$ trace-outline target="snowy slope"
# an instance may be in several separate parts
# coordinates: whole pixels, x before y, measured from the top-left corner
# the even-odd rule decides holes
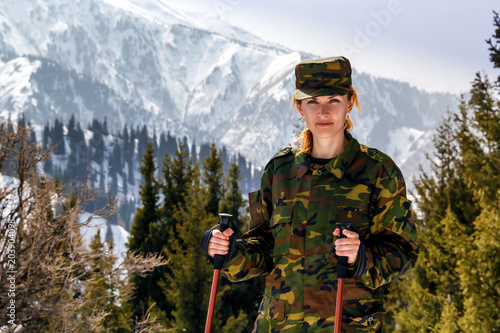
[[[118,259],[115,265],[117,266],[121,264],[126,256],[127,250],[126,244],[128,240],[129,234],[123,227],[117,225],[109,224],[107,220],[102,218],[91,219],[86,226],[80,228],[80,232],[87,247],[94,239],[99,229],[100,231],[100,237],[102,242],[104,242],[109,226],[114,246],[113,253]],[[4,210],[0,211],[0,221],[5,224],[6,218],[9,214],[9,208],[17,205],[18,198],[16,192],[8,195],[4,198],[4,203],[8,203]],[[0,173],[0,188],[5,189],[14,188],[17,186],[18,180]],[[80,217],[80,222],[85,223],[93,214],[85,211]]]
[[[104,243],[106,239],[108,228],[110,228],[113,245],[113,255],[117,257],[118,260],[116,261],[115,266],[119,266],[125,258],[127,253],[127,245],[129,234],[123,227],[109,223],[106,219],[101,218],[91,219],[87,226],[81,228],[80,232],[83,237],[84,241],[87,246],[94,241],[98,231],[100,232],[100,240]],[[82,223],[88,220],[93,215],[89,212],[85,212],[79,217]]]
[[[106,115],[111,130],[121,130],[124,124],[136,126],[146,124],[151,133],[169,132],[178,137],[187,136],[190,141],[224,143],[232,152],[238,152],[261,167],[276,151],[294,141],[294,132],[300,124],[298,115],[292,118],[291,99],[294,87],[293,66],[302,59],[316,56],[264,41],[217,18],[198,13],[179,12],[168,7],[164,1],[150,0],[21,0],[0,2],[0,118],[10,117],[14,121],[22,112],[37,125],[43,125],[57,117],[66,123],[73,113],[85,128],[94,116],[102,120]],[[446,110],[455,108],[457,97],[449,94],[433,94],[419,90],[406,83],[376,77],[354,71],[353,81],[360,94],[363,113],[354,112],[353,117],[356,127],[353,133],[361,142],[387,152],[400,164],[406,163],[418,138],[435,128]]]

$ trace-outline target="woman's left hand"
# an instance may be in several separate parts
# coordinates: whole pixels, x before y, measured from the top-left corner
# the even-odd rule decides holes
[[[352,231],[348,230],[344,230],[343,233],[347,238],[339,238],[335,241],[335,251],[337,256],[343,256],[348,257],[348,263],[351,264],[356,261],[359,248],[360,244],[359,235]],[[340,229],[336,228],[333,234],[335,237],[340,237]]]

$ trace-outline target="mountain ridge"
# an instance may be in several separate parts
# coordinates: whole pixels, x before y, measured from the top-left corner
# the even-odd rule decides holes
[[[142,15],[137,14],[137,2],[129,1],[117,3],[111,0],[84,0],[77,3],[60,0],[22,0],[14,4],[0,4],[0,50],[3,69],[11,61],[25,54],[57,65],[59,75],[48,85],[50,73],[42,77],[31,76],[25,92],[44,86],[63,87],[37,97],[33,103],[14,108],[7,100],[16,98],[0,88],[0,110],[5,118],[8,112],[13,121],[23,112],[29,120],[34,108],[47,104],[35,123],[50,121],[59,116],[65,124],[73,112],[85,127],[93,114],[98,120],[106,115],[111,129],[121,129],[125,124],[146,125],[151,133],[169,132],[178,137],[186,136],[190,141],[205,142],[220,142],[236,153],[241,153],[257,165],[263,166],[276,151],[294,141],[295,133],[300,123],[297,116],[292,118],[291,98],[294,87],[294,64],[303,59],[317,56],[264,41],[248,32],[238,39],[241,29],[214,18],[201,18],[202,14],[189,19],[189,14],[174,10],[163,1],[147,1],[153,6],[163,6],[164,10],[153,10],[141,2]],[[411,155],[406,152],[418,139],[414,133],[427,133],[435,128],[446,111],[456,107],[456,96],[451,94],[430,93],[411,86],[407,83],[376,77],[353,70],[353,81],[360,94],[363,114],[352,114],[356,126],[353,133],[362,143],[379,148],[392,156],[398,164],[407,162],[402,159]],[[85,106],[84,98],[71,104],[72,111],[63,97],[70,90],[74,96],[87,96],[87,105],[92,99],[102,102],[92,110]],[[125,11],[123,6],[131,5],[133,10]],[[83,88],[76,83],[87,82]],[[396,146],[404,142],[407,147]]]

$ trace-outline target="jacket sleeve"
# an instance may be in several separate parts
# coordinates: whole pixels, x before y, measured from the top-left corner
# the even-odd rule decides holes
[[[271,194],[268,185],[270,181],[265,170],[262,179],[261,190],[253,192],[249,194],[249,202],[252,228],[236,241],[235,253],[231,260],[228,261],[221,271],[223,275],[231,281],[243,281],[261,275],[266,274],[272,270],[273,266],[273,260],[271,255],[274,244],[274,238],[271,230],[269,226],[269,221],[271,202],[270,198]]]
[[[398,171],[395,177],[390,177],[387,173],[377,179],[372,200],[372,208],[370,226],[370,236],[364,239],[365,248],[364,252],[365,262],[361,274],[358,278],[366,287],[374,289],[390,282],[413,267],[418,257],[419,247],[417,240],[417,231],[413,219],[411,201],[406,198],[406,190],[402,172]]]

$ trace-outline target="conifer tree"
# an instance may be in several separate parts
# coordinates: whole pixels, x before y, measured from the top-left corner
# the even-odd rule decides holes
[[[418,220],[419,240],[421,247],[420,255],[414,270],[403,280],[392,284],[392,299],[399,308],[393,306],[389,311],[395,314],[395,324],[390,327],[399,332],[500,332],[500,308],[490,305],[500,303],[500,246],[498,242],[500,235],[500,104],[498,90],[487,78],[478,74],[472,85],[469,102],[462,96],[459,113],[455,116],[451,127],[441,126],[437,133],[444,136],[435,141],[438,160],[430,174],[424,174],[415,184],[418,194],[418,208],[423,212],[423,220]],[[500,43],[500,22],[495,12],[496,44]],[[498,57],[498,46],[489,41],[492,61]],[[405,295],[400,291],[404,289]]]
[[[113,149],[110,157],[109,166],[109,172],[111,176],[122,175],[123,175],[122,169],[123,171],[122,153],[123,149],[121,145],[117,139],[115,137],[115,141]]]
[[[173,159],[167,154],[164,159],[162,172],[164,179],[164,185],[162,188],[164,199],[162,210],[162,214],[170,226],[175,226],[175,218],[173,215],[174,210],[178,205],[184,209],[188,186],[191,182],[192,178],[192,172],[193,164],[189,157],[189,152],[187,146],[180,139]]]
[[[131,314],[126,305],[120,306],[119,290],[124,287],[124,283],[120,281],[118,284],[103,273],[112,271],[117,258],[112,255],[113,247],[113,242],[107,241],[108,250],[105,243],[101,242],[100,235],[100,230],[98,230],[92,242],[89,246],[91,251],[89,266],[89,270],[93,272],[94,276],[86,282],[85,287],[84,294],[86,301],[81,311],[81,315],[85,317],[92,317],[96,311],[107,313],[101,319],[98,325],[103,331],[122,332],[132,332],[131,328],[129,324]],[[89,329],[83,326],[79,328],[83,331]]]
[[[203,315],[208,307],[208,299],[207,295],[210,291],[210,279],[213,271],[199,245],[202,234],[218,220],[212,215],[207,213],[205,209],[208,201],[207,190],[201,185],[199,168],[196,164],[192,170],[192,183],[188,185],[188,190],[184,200],[185,206],[178,206],[174,213],[175,220],[183,222],[176,225],[175,233],[172,228],[169,235],[170,250],[166,248],[167,257],[171,259],[171,274],[166,277],[170,287],[164,289],[169,300],[175,304],[175,310],[172,314],[174,319],[170,322],[169,326],[179,332],[185,331],[190,332],[202,332],[205,324],[205,319]]]
[[[228,213],[234,216],[232,220],[240,230],[242,227],[242,215],[240,211],[245,205],[245,201],[242,196],[242,193],[240,189],[239,184],[242,179],[241,170],[237,163],[234,160],[229,169],[227,174],[224,178],[224,190],[225,196],[221,203],[220,208],[220,212]]]
[[[65,153],[65,148],[64,135],[63,124],[57,119],[56,118],[54,125],[54,127],[52,133],[52,141],[55,147],[54,152],[55,155],[64,155]]]
[[[143,128],[137,130],[138,140],[138,146],[137,148],[139,156],[143,155],[145,152],[148,140],[149,140],[147,128],[144,124],[142,127]]]
[[[463,309],[458,324],[464,332],[468,332],[481,330],[485,332],[500,332],[500,309],[490,304],[500,304],[500,245],[498,241],[500,234],[500,99],[498,88],[489,82],[488,78],[477,74],[472,86],[469,106],[473,115],[471,123],[472,129],[468,134],[459,136],[460,151],[466,170],[464,177],[468,185],[473,191],[480,213],[473,219],[473,231],[463,242],[464,246],[454,248],[455,255],[459,258],[457,270],[459,275],[460,286],[463,294]],[[500,43],[500,22],[495,12],[497,43]],[[492,61],[498,56],[498,49],[494,49],[491,55]]]
[[[126,303],[129,288],[123,289],[117,294],[113,293],[126,272],[133,274],[143,274],[166,263],[150,256],[145,258],[132,255],[127,256],[120,267],[111,268],[114,261],[109,252],[103,255],[100,251],[89,251],[82,238],[81,231],[89,226],[89,222],[98,216],[83,218],[82,213],[86,201],[92,197],[92,191],[85,187],[68,197],[57,181],[38,177],[38,165],[50,155],[30,141],[29,129],[22,125],[10,133],[6,123],[0,123],[0,169],[2,174],[12,156],[18,162],[11,166],[15,179],[6,186],[0,187],[0,207],[4,221],[15,224],[14,229],[6,223],[0,223],[0,242],[3,254],[10,253],[15,249],[16,259],[15,267],[9,267],[8,256],[4,254],[0,259],[0,276],[5,277],[8,271],[16,270],[16,290],[15,295],[16,311],[15,326],[9,327],[4,326],[7,316],[1,320],[2,330],[36,332],[93,332],[112,331],[101,326],[118,321],[112,318],[115,305]],[[0,308],[5,309],[11,301],[8,297],[0,297]],[[3,282],[0,286],[0,295],[9,294],[9,285]],[[99,217],[106,218],[111,207],[98,210]],[[102,322],[108,318],[107,323]],[[11,230],[15,230],[14,236]]]
[[[212,143],[210,149],[210,154],[203,162],[203,181],[208,187],[208,200],[206,208],[207,212],[215,216],[218,216],[219,210],[219,204],[222,198],[223,192],[222,179],[224,171],[223,170],[223,163],[221,157],[221,153],[218,152],[214,142]]]
[[[158,212],[159,198],[159,185],[154,176],[156,166],[154,162],[155,158],[153,145],[151,139],[147,144],[145,153],[141,160],[141,166],[140,171],[143,177],[144,184],[140,186],[140,193],[142,206],[137,209],[130,231],[130,236],[128,244],[128,249],[131,254],[136,251],[144,255],[151,253],[162,254],[162,249],[157,247],[157,238],[160,217]],[[164,306],[165,298],[158,285],[159,282],[164,276],[158,268],[151,275],[144,277],[135,275],[131,277],[131,281],[135,289],[134,296],[131,300],[132,308],[135,316],[139,318],[143,316],[150,307],[150,298],[154,301],[160,309]]]
[[[92,138],[90,141],[90,145],[92,149],[92,157],[95,162],[102,166],[104,159],[104,140],[102,128],[101,124],[95,119],[93,119],[92,126],[89,128],[92,132]]]
[[[193,176],[193,163],[189,159],[189,153],[186,145],[179,140],[179,146],[175,151],[175,155],[172,159],[168,153],[164,155],[162,172],[163,176],[163,183],[161,187],[164,200],[160,210],[162,230],[158,230],[157,244],[159,248],[163,248],[165,252],[175,250],[171,245],[171,235],[177,235],[178,229],[184,222],[177,219],[174,213],[179,209],[185,209],[188,196],[188,189]],[[171,289],[169,277],[173,274],[170,265],[163,267],[164,280],[162,284],[163,291]],[[174,308],[174,302],[167,298],[162,309],[168,319],[172,319],[172,312]]]
[[[48,123],[44,126],[43,133],[43,137],[42,142],[44,150],[45,149],[47,149],[50,142],[51,132],[50,128]]]
[[[221,279],[220,284],[225,290],[221,300],[224,311],[222,318],[223,322],[228,321],[226,325],[227,329],[237,322],[245,324],[236,331],[241,332],[251,332],[254,323],[256,318],[260,301],[260,296],[264,287],[265,277],[262,276],[239,283],[232,283],[225,279]],[[245,206],[246,202],[243,198],[239,185],[242,177],[240,168],[234,160],[224,178],[224,188],[225,196],[221,203],[220,211],[231,214],[233,223],[232,227],[241,234],[249,230],[250,218],[247,214],[243,215],[242,210]]]

